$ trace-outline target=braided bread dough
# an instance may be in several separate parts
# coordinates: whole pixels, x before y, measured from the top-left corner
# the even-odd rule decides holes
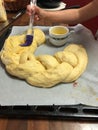
[[[38,46],[44,43],[45,43],[45,34],[39,29],[35,28],[34,33],[34,39],[33,43],[30,46],[26,47],[22,47],[18,45],[21,44],[25,42],[25,34],[14,36],[9,36],[7,40],[5,42],[4,48],[1,53],[1,59],[6,68],[7,72],[12,75],[22,79],[24,79],[30,84],[34,86],[43,87],[50,87],[54,86],[59,83],[64,82],[64,83],[71,82],[77,79],[85,70],[87,65],[88,59],[87,54],[85,49],[82,45],[72,44],[71,44],[68,46],[62,51],[55,53],[53,56],[49,55],[43,55],[35,56],[34,53]]]

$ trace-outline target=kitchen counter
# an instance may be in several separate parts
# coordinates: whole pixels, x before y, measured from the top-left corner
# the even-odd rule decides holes
[[[0,119],[0,129],[3,130],[14,130],[12,129],[17,130],[97,130],[98,128],[98,123],[96,122],[97,123],[92,122],[88,123],[90,122],[86,122],[72,121],[66,121],[62,120],[64,121],[57,120],[59,121],[53,120],[41,120],[27,119],[29,120],[25,119]]]

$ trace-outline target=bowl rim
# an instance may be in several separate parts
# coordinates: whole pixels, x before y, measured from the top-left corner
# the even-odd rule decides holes
[[[53,26],[49,28],[49,35],[55,37],[64,37],[68,35],[70,31],[68,28],[68,27],[60,25],[55,25],[57,26]],[[54,30],[56,28],[61,28],[66,30],[68,32],[66,32],[62,34],[57,34],[52,32],[53,28]]]

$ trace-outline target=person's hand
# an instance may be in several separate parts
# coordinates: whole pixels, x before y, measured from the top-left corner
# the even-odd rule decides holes
[[[31,7],[31,5],[27,5],[27,10],[26,11],[29,16],[33,14],[34,14],[34,19],[38,21],[39,20],[44,19],[45,13],[45,11],[37,6],[32,5]]]

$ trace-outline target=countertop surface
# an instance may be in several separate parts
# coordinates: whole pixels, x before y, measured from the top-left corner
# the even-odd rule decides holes
[[[52,120],[42,120],[26,119],[2,119],[1,117],[0,122],[0,129],[3,130],[14,130],[12,129],[17,130],[98,130],[98,123],[96,122],[97,123],[93,122],[85,122],[81,121],[83,122],[77,121],[68,121],[64,120],[62,121],[58,120],[60,121]]]

